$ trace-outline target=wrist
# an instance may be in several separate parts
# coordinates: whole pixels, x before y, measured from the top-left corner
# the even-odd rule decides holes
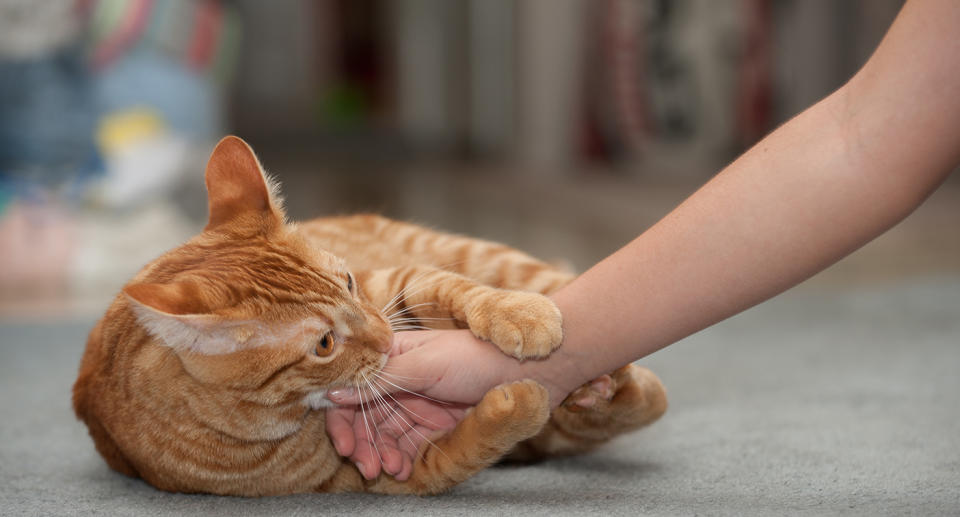
[[[582,313],[582,303],[577,303],[578,295],[575,282],[550,295],[562,314],[563,337],[561,346],[544,359],[530,359],[522,361],[511,360],[501,365],[501,382],[510,382],[522,379],[533,379],[546,388],[550,396],[551,407],[558,407],[569,393],[586,383],[627,363],[629,359],[622,360],[617,355],[611,353],[611,347],[596,346],[596,327],[592,323],[592,315]]]
[[[516,363],[516,371],[511,374],[512,380],[523,379],[531,379],[537,381],[549,392],[551,408],[557,408],[570,392],[594,377],[586,373],[577,357],[562,345],[547,358],[539,360],[528,360]]]

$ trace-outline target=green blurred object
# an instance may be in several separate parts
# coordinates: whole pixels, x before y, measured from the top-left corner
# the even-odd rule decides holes
[[[322,127],[332,128],[338,130],[347,130],[354,129],[367,120],[371,109],[370,102],[362,87],[349,83],[341,83],[330,88],[320,94],[317,104],[317,115],[319,123]]]

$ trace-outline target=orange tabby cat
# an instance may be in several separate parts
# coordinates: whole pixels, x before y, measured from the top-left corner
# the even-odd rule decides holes
[[[583,386],[550,415],[546,390],[531,380],[496,387],[450,433],[423,447],[409,480],[401,482],[386,474],[367,482],[350,462],[338,456],[324,430],[324,394],[332,387],[349,386],[384,367],[393,332],[383,309],[428,323],[447,317],[516,358],[544,357],[561,342],[561,315],[545,295],[571,281],[571,275],[505,246],[431,231],[372,215],[322,219],[299,225],[289,224],[251,149],[240,139],[228,136],[218,144],[208,164],[209,222],[202,233],[147,265],[120,293],[90,335],[73,392],[74,411],[87,425],[98,451],[112,468],[165,490],[253,496],[315,491],[359,491],[424,494],[441,492],[512,452],[518,460],[579,452],[659,418],[667,405],[661,382],[648,370],[630,366]]]

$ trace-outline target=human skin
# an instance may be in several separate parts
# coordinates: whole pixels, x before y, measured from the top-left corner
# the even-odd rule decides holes
[[[867,243],[906,217],[934,191],[960,162],[960,37],[960,4],[954,0],[914,0],[908,1],[869,62],[846,84],[763,139],[647,231],[552,295],[563,316],[564,344],[546,360],[519,363],[464,331],[429,331],[396,335],[396,353],[386,369],[408,378],[401,386],[444,401],[473,404],[497,384],[523,378],[536,379],[548,389],[554,406],[579,385],[662,348],[794,286]],[[341,454],[352,458],[369,478],[379,472],[382,462],[354,425],[353,408],[329,410],[328,430]],[[415,455],[414,440],[397,429],[380,447],[399,455]],[[455,411],[428,400],[416,408],[421,415],[446,415],[448,424],[458,418]],[[357,402],[355,394],[334,392],[329,397],[338,404]],[[386,470],[401,477],[410,473],[393,462]],[[446,429],[443,425],[421,428],[423,432]]]

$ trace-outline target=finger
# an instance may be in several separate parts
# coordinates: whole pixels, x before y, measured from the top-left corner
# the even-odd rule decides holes
[[[356,411],[351,408],[331,408],[326,411],[326,426],[327,432],[330,437],[337,452],[341,456],[347,457],[354,453],[355,443],[353,423],[356,416]]]
[[[364,478],[370,480],[375,478],[380,474],[381,468],[381,462],[378,454],[375,448],[371,442],[367,440],[363,440],[358,443],[353,455],[349,458],[356,466]]]
[[[403,454],[397,447],[397,445],[393,438],[384,436],[378,443],[381,455],[381,463],[383,471],[391,475],[396,475],[402,469],[403,463]]]
[[[395,438],[398,433],[391,433],[384,421],[389,415],[390,407],[385,407],[385,403],[379,403],[368,407],[368,412],[372,420],[371,425],[376,436],[374,440],[378,454],[378,458],[384,471],[392,475],[397,473],[402,466],[402,455],[397,446]]]
[[[378,425],[378,429],[383,433],[396,437],[402,436],[414,423],[402,414],[399,409],[391,407],[388,414],[384,418]]]
[[[420,436],[411,430],[410,432],[398,438],[398,445],[404,456],[413,459],[418,457],[420,446],[425,440]]]
[[[328,390],[326,398],[336,404],[344,406],[361,404],[362,399],[354,388],[336,388],[338,389]]]
[[[353,420],[352,419],[353,434],[356,440],[356,447],[359,447],[361,441],[365,441],[370,442],[372,439],[372,429],[369,422],[369,418],[366,413],[358,410],[355,413]]]
[[[436,431],[426,426],[418,425],[410,430],[398,444],[403,452],[410,455],[411,457],[416,458],[421,454],[425,453],[428,448],[436,447],[435,440],[446,433]]]
[[[376,392],[372,389],[338,388],[328,391],[327,398],[338,405],[355,405],[374,401],[378,395],[383,396],[388,394],[417,392],[422,391],[436,383],[441,372],[429,372],[430,364],[424,362],[423,358],[411,355],[398,355],[391,358],[382,370],[374,374],[371,383],[377,387]]]
[[[416,397],[401,400],[403,410],[407,418],[417,424],[425,425],[434,429],[449,429],[454,428],[458,420],[451,413],[446,405],[440,405],[430,400]]]
[[[354,432],[363,437],[367,444],[363,450],[359,451],[355,460],[363,475],[368,479],[372,479],[379,475],[381,469],[390,474],[396,474],[402,467],[402,454],[397,445],[395,437],[397,433],[390,433],[384,421],[389,415],[387,405],[382,402],[361,406],[361,418],[357,419],[354,428]]]
[[[404,331],[395,333],[390,354],[391,357],[395,355],[400,355],[420,346],[426,343],[436,337],[437,331],[421,330],[419,331]]]
[[[402,454],[402,465],[400,471],[393,476],[399,481],[406,481],[410,476],[412,472],[413,468],[413,456]]]

